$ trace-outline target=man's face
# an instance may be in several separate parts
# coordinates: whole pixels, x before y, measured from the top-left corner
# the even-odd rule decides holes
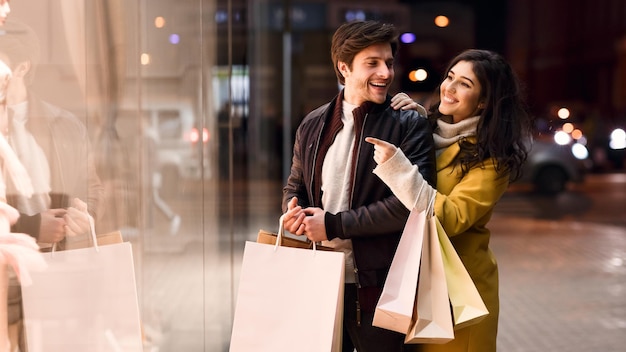
[[[393,59],[390,45],[386,42],[369,46],[357,54],[354,59],[351,67],[346,63],[342,62],[338,62],[338,66],[345,79],[345,85],[344,98],[348,103],[359,106],[366,101],[370,101],[380,104],[385,101],[390,86],[394,78]]]
[[[9,0],[0,0],[0,25],[4,25],[9,14],[11,10],[10,9]]]

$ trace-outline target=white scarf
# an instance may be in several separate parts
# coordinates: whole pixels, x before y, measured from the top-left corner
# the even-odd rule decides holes
[[[480,117],[481,116],[475,116],[473,117],[466,118],[456,123],[450,123],[443,118],[437,119],[437,127],[434,132],[433,135],[436,150],[444,149],[453,144],[466,137],[476,135],[477,127]]]
[[[354,122],[354,117],[353,112],[358,106],[350,104],[343,99],[343,111],[342,118],[343,128],[338,132],[332,145],[330,146],[323,162],[322,175],[322,203],[324,210],[332,214],[336,214],[350,209],[350,188],[352,157],[352,149],[355,143]],[[337,237],[330,241],[322,241],[323,245],[334,248],[338,251],[343,251],[345,255],[345,283],[356,283],[354,271],[354,258],[351,239],[341,239]]]
[[[43,150],[35,140],[32,134],[27,130],[25,125],[28,118],[27,113],[27,103],[23,102],[9,107],[12,111],[12,120],[8,123],[12,123],[10,127],[11,144],[20,160],[28,172],[32,182],[34,193],[30,198],[18,195],[17,203],[17,208],[20,212],[30,216],[41,212],[49,208],[50,204],[50,198],[49,193],[51,190],[50,181],[50,170],[48,161]],[[11,189],[15,189],[14,185]]]

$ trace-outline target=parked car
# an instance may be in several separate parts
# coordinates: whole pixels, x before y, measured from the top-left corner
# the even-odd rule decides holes
[[[146,138],[151,139],[154,144],[154,158],[152,166],[158,175],[156,182],[162,196],[168,198],[179,194],[179,187],[182,181],[208,179],[212,177],[212,170],[209,150],[210,132],[206,127],[201,128],[200,123],[194,113],[192,104],[184,99],[161,98],[145,102],[143,107],[139,109],[131,102],[125,102],[118,111],[121,134],[132,131],[139,117],[143,120],[142,128]],[[124,136],[130,140],[134,140],[133,136]]]
[[[576,157],[572,149],[573,145],[569,144],[562,145],[558,144],[550,137],[539,137],[534,140],[526,162],[523,169],[523,174],[521,178],[518,182],[531,183],[537,191],[544,194],[555,195],[565,190],[568,183],[583,183],[587,168],[586,162],[587,158],[582,156]],[[579,145],[576,147],[583,147]]]

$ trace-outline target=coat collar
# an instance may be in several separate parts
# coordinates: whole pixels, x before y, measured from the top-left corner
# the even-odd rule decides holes
[[[438,154],[436,163],[437,167],[437,172],[451,166],[457,157],[460,152],[460,146],[459,142],[456,142],[444,149]],[[471,136],[463,139],[472,143],[476,143],[477,141],[475,136]]]

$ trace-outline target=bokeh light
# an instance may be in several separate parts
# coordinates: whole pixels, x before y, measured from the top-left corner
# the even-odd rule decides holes
[[[443,28],[443,27],[447,27],[449,24],[449,19],[448,17],[443,15],[438,15],[440,16],[435,17],[434,22],[436,26]]]
[[[140,59],[140,61],[142,65],[146,65],[150,64],[151,60],[150,55],[146,53],[142,53]]]
[[[615,129],[614,129],[610,135],[610,140],[609,144],[610,148],[615,150],[622,149],[626,149],[626,133],[623,129],[619,128]]]
[[[579,143],[574,143],[571,148],[572,153],[577,159],[582,160],[587,159],[589,156],[589,152],[587,148],[583,145]]]
[[[570,143],[571,141],[571,136],[567,133],[563,131],[559,131],[555,133],[554,138],[555,142],[560,145],[566,145]]]
[[[562,130],[567,133],[571,133],[574,129],[574,125],[570,123],[566,123],[562,126]]]
[[[409,73],[409,79],[413,82],[420,82],[426,80],[428,76],[428,74],[426,70],[422,68],[419,69],[415,70],[414,70]]]
[[[578,140],[582,138],[583,134],[581,130],[579,129],[574,129],[571,133],[572,138],[576,140]]]
[[[156,16],[154,23],[156,28],[163,28],[165,25],[165,21],[164,17],[160,16],[158,16],[157,18]]]
[[[400,37],[401,42],[407,44],[409,44],[415,42],[416,38],[416,36],[414,33],[406,32],[408,33],[403,33]]]
[[[565,119],[569,118],[570,114],[570,110],[564,107],[558,110],[557,115],[560,119]]]

